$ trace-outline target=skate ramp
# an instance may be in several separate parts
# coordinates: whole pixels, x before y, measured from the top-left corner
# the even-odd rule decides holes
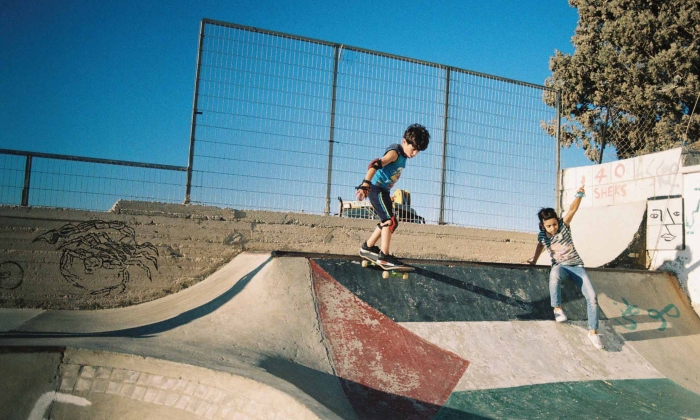
[[[246,405],[225,397],[214,418],[267,418],[276,411],[267,402],[271,396],[283,394],[294,400],[304,413],[288,417],[278,413],[283,418],[353,418],[352,410],[342,396],[342,391],[328,361],[315,310],[308,259],[273,259],[269,253],[253,254],[243,253],[216,273],[195,286],[164,299],[132,307],[100,311],[2,311],[3,319],[7,318],[5,331],[0,337],[0,346],[20,352],[24,349],[44,347],[95,352],[92,362],[74,364],[80,366],[80,378],[89,380],[101,365],[123,370],[134,370],[108,361],[116,355],[132,360],[147,360],[138,372],[196,383],[207,383],[190,377],[190,373],[164,370],[154,373],[148,365],[168,362],[230,376],[232,381],[242,385],[249,380],[259,391]],[[84,387],[70,389],[62,393],[88,399],[98,411],[98,403],[112,407],[122,398],[129,398],[129,406],[133,408],[142,402],[144,413],[157,409],[158,404],[142,395],[134,398]],[[183,417],[170,417],[173,407],[162,405],[163,412],[158,416],[147,418],[210,418],[189,413],[186,407],[177,412]],[[238,387],[230,385],[217,388],[228,395],[239,395]],[[145,387],[157,395],[166,382],[161,381]],[[70,407],[72,413],[81,416],[86,407]],[[123,411],[117,410],[112,418],[122,418]],[[64,357],[59,357],[61,369],[67,363]],[[136,413],[125,418],[144,418]],[[89,376],[84,378],[85,365]]]
[[[642,271],[590,269],[589,273],[598,293],[602,319],[600,329],[607,350],[596,350],[587,339],[586,307],[584,297],[570,284],[563,289],[563,306],[571,321],[560,325],[553,321],[549,299],[547,268],[520,265],[412,262],[418,269],[407,281],[396,278],[382,280],[378,271],[361,268],[357,261],[316,259],[318,267],[364,302],[408,331],[465,361],[467,365],[447,400],[433,417],[413,418],[577,418],[584,412],[591,418],[694,418],[700,415],[700,373],[693,354],[700,354],[700,322],[669,274]],[[454,363],[452,370],[430,370],[430,374],[439,376],[447,383],[452,383],[454,371],[461,371],[463,364]],[[358,362],[355,376],[375,370]],[[381,334],[380,340],[387,341],[388,334]]]
[[[405,280],[395,276],[384,281],[379,270],[361,267],[359,258],[322,255],[244,253],[202,283],[165,299],[133,307],[103,311],[2,311],[0,367],[12,378],[4,383],[8,395],[31,395],[27,401],[0,405],[0,416],[18,407],[28,411],[46,392],[53,392],[48,409],[58,418],[80,418],[82,412],[99,413],[105,418],[223,418],[279,416],[283,418],[357,419],[506,418],[572,417],[653,419],[700,417],[700,369],[695,361],[700,351],[700,322],[669,274],[640,271],[591,269],[589,273],[598,293],[605,351],[595,349],[586,339],[585,300],[570,284],[563,289],[563,306],[571,321],[560,325],[552,320],[547,284],[548,267],[410,260],[418,269]],[[66,394],[73,400],[60,400],[58,394]]]

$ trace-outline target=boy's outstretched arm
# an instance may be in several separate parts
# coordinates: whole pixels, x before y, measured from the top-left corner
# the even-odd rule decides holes
[[[544,247],[545,246],[540,243],[538,243],[533,257],[525,262],[532,265],[536,264],[536,263],[544,248]]]
[[[569,210],[563,218],[563,222],[568,226],[571,222],[574,216],[580,205],[582,199],[585,195],[585,190],[584,186],[581,186],[576,194],[576,196],[570,206]]]
[[[369,187],[371,183],[371,181],[377,170],[377,166],[380,168],[390,164],[394,162],[398,159],[398,153],[394,150],[390,150],[380,159],[376,159],[370,163],[366,174],[364,179],[358,188],[357,186],[356,197],[358,201],[363,201],[369,191]]]

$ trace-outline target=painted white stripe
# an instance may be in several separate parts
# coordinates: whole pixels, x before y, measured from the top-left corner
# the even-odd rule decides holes
[[[81,406],[87,406],[91,405],[91,402],[84,398],[68,394],[60,393],[53,391],[42,394],[37,400],[27,420],[43,420],[46,410],[51,404],[54,401]]]
[[[602,322],[599,331],[607,350],[595,349],[587,338],[587,327],[585,322],[570,322],[566,324],[558,324],[553,321],[513,321],[509,322],[489,322],[405,323],[401,325],[424,339],[469,361],[469,366],[454,391],[463,391],[513,387],[555,382],[630,379],[665,378],[656,369],[609,327]]]

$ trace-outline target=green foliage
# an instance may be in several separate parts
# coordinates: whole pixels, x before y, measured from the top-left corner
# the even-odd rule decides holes
[[[562,125],[561,130],[562,146],[567,147],[575,144],[583,147],[588,158],[599,163],[605,146],[612,144],[617,150],[618,158],[625,158],[668,149],[697,141],[700,133],[700,108],[694,111],[700,91],[700,3],[696,0],[569,0],[569,4],[578,9],[579,21],[572,40],[575,50],[573,56],[556,51],[550,62],[551,75],[544,84],[561,92]],[[551,135],[555,135],[556,119],[543,124],[543,128]],[[552,107],[556,104],[555,92],[547,92],[544,101]]]

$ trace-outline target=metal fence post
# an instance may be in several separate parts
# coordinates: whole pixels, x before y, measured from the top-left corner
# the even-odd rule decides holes
[[[444,217],[446,188],[446,170],[447,150],[448,128],[449,104],[451,71],[449,67],[446,70],[446,87],[445,94],[444,117],[443,146],[442,164],[441,185],[440,207],[438,224],[442,225],[446,224]]]
[[[556,179],[555,183],[556,187],[555,193],[556,211],[557,214],[561,214],[562,206],[562,187],[561,152],[561,93],[556,90],[556,166],[555,173]]]
[[[27,154],[25,164],[24,184],[22,192],[21,206],[26,207],[28,206],[31,175],[32,161],[32,156]]]
[[[198,54],[196,68],[195,82],[193,104],[191,124],[190,142],[188,160],[186,180],[186,188],[184,200],[184,204],[189,204],[191,197],[192,176],[195,147],[195,135],[196,131],[197,115],[201,115],[201,111],[198,110],[198,99],[201,65],[201,61],[203,46],[205,22],[203,19],[200,24],[200,28]]]
[[[335,45],[333,81],[332,86],[331,110],[330,115],[330,126],[329,141],[328,162],[327,183],[326,200],[324,214],[328,215],[330,214],[331,190],[332,182],[333,160],[334,139],[335,119],[336,97],[338,68],[340,56],[342,49],[342,45]]]

